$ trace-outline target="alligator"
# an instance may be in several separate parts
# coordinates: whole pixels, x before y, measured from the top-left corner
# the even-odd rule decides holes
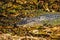
[[[47,23],[52,23],[50,22],[55,23],[53,21],[57,20],[59,23],[60,25],[60,14],[58,13],[54,14],[50,14],[48,13],[46,14],[42,14],[42,15],[31,18],[27,17],[20,19],[22,18],[17,17],[13,18],[15,17],[7,17],[0,15],[0,20],[1,18],[0,23],[0,25],[7,26],[14,26],[14,27],[27,24],[32,24],[33,26],[34,22],[38,24],[42,23],[42,24],[47,21],[50,21]],[[16,21],[17,20],[19,21]],[[14,24],[14,22],[15,22],[15,23]]]
[[[53,20],[60,19],[60,14],[59,13],[57,14],[47,14],[41,15],[37,17],[29,18],[25,18],[19,22],[15,23],[15,26],[23,25],[34,22],[39,23],[43,22],[41,21],[46,21],[46,20],[51,22]]]

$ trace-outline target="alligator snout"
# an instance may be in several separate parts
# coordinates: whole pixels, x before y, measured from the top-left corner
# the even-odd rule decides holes
[[[60,18],[60,14],[45,14],[47,15],[42,15],[37,17],[31,18],[25,18],[21,21],[16,23],[16,25],[29,24],[27,23],[36,22],[40,22],[46,20],[51,21],[49,20],[54,20],[58,18]]]

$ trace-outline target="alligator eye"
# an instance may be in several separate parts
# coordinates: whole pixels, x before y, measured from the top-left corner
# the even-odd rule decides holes
[[[17,27],[16,23],[15,25],[14,23],[14,27]]]

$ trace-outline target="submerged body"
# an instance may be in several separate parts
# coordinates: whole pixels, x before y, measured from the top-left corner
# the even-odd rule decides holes
[[[16,23],[17,27],[18,25],[22,25],[34,22],[39,23],[41,23],[41,21],[47,21],[45,20],[49,21],[53,20],[60,19],[60,14],[44,14],[46,15],[41,15],[37,17],[31,18],[25,18],[21,21]]]

